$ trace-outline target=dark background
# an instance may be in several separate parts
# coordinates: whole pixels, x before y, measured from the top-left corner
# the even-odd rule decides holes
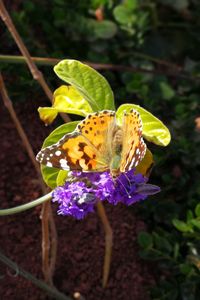
[[[148,226],[148,233],[139,235],[140,253],[143,259],[156,262],[156,270],[154,276],[157,283],[151,289],[151,299],[179,299],[190,300],[199,299],[200,270],[200,252],[199,233],[200,225],[198,208],[195,215],[195,208],[200,201],[200,176],[199,172],[200,158],[199,152],[200,140],[200,129],[197,122],[200,112],[199,100],[200,96],[200,2],[196,0],[131,0],[123,1],[101,0],[79,1],[57,0],[16,1],[4,1],[16,26],[32,56],[56,58],[70,58],[97,63],[113,64],[121,67],[119,71],[105,70],[101,72],[109,82],[114,92],[117,106],[127,102],[139,104],[161,119],[171,131],[172,139],[170,145],[165,148],[149,145],[156,163],[151,176],[151,182],[159,185],[162,190],[160,194],[134,207],[129,208],[130,213],[134,213],[137,209],[137,214]],[[31,114],[31,108],[36,112],[37,106],[45,106],[49,105],[39,85],[32,78],[26,65],[7,63],[1,60],[0,67],[4,77],[9,94],[16,108],[25,110]],[[1,21],[0,34],[0,54],[19,55],[19,51],[9,33]],[[61,83],[56,77],[51,66],[40,65],[41,69],[52,90],[56,89]],[[133,71],[127,72],[122,66],[132,67]],[[38,151],[41,137],[34,147]],[[176,223],[175,218],[184,221],[184,223]],[[48,128],[43,134],[43,139],[48,133]],[[26,127],[32,126],[26,119]],[[16,184],[13,178],[12,185]]]

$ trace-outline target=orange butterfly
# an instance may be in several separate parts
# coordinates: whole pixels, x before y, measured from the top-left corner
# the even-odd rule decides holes
[[[146,151],[146,145],[143,140],[142,135],[142,122],[139,113],[133,109],[129,112],[124,112],[122,126],[117,125],[116,115],[114,111],[105,110],[95,113],[89,114],[84,120],[79,123],[74,131],[63,136],[57,143],[43,149],[38,153],[36,158],[40,163],[49,167],[53,167],[66,170],[77,170],[88,172],[101,172],[109,170],[113,176],[117,176],[120,172],[125,172],[137,166],[144,156]]]

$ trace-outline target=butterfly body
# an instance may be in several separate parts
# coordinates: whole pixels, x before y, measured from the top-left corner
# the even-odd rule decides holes
[[[137,166],[144,156],[147,149],[142,137],[142,124],[140,116],[134,109],[128,113],[124,112],[123,121],[121,127],[117,123],[116,116],[114,111],[105,110],[100,112],[90,114],[82,121],[78,125],[73,133],[68,133],[55,144],[41,150],[38,154],[36,158],[40,163],[50,167],[54,167],[66,170],[79,170],[85,172],[99,172],[110,171],[114,177]]]

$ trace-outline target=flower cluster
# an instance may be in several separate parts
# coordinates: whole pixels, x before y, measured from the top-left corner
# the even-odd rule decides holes
[[[89,213],[94,211],[94,207],[97,201],[102,201],[106,200],[110,203],[115,205],[120,202],[129,205],[145,199],[150,195],[154,194],[160,191],[160,188],[154,185],[147,184],[147,178],[140,174],[134,174],[134,170],[131,170],[125,173],[121,173],[117,178],[113,179],[109,172],[95,173],[72,172],[70,179],[68,179],[64,185],[56,188],[53,193],[53,201],[59,202],[59,207],[58,214],[65,215],[69,215],[74,217],[77,219],[82,219]]]

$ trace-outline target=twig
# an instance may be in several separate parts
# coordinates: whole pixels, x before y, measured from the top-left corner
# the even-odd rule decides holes
[[[42,206],[41,216],[42,224],[42,259],[43,267],[42,265],[44,277],[46,282],[51,286],[53,285],[52,276],[50,269],[49,252],[50,254],[50,241],[49,222],[49,218],[50,204],[49,202],[45,202]]]
[[[189,73],[185,71],[182,66],[177,65],[170,62],[158,59],[145,54],[134,52],[134,55],[141,58],[145,60],[151,61],[158,65],[161,65],[169,69],[168,70],[158,69],[155,68],[151,70],[144,68],[122,65],[106,64],[87,62],[89,61],[83,62],[97,70],[109,70],[119,72],[125,72],[125,71],[129,72],[149,74],[159,74],[172,77],[177,77],[190,80],[200,81],[200,77]],[[53,58],[31,57],[34,62],[39,65],[53,66],[58,63],[62,59]],[[20,56],[0,55],[0,62],[6,63],[9,62],[9,63],[24,64],[26,61],[24,57]]]
[[[0,0],[0,15],[3,21],[7,27],[16,43],[22,54],[25,58],[28,66],[31,72],[34,79],[37,80],[42,87],[48,98],[52,101],[52,93],[47,84],[42,74],[38,69],[35,64],[32,60],[30,55],[19,34],[16,29],[8,12],[2,0]]]
[[[42,87],[51,102],[53,98],[52,93],[47,84],[42,74],[38,69],[36,65],[32,59],[26,47],[16,29],[6,9],[2,0],[0,0],[0,16],[7,27],[25,59],[31,72],[34,79],[38,81],[38,82]],[[47,235],[44,239],[47,243],[49,240],[49,236],[47,230],[49,230],[46,221],[49,217],[49,222],[51,229],[53,229],[52,233],[54,232],[55,226],[54,221],[52,217],[52,213],[50,213],[50,209],[47,203],[43,203],[42,220],[43,223],[42,228],[44,229],[43,233]],[[110,233],[111,235],[111,242],[112,240],[112,230],[110,226],[105,212],[103,208],[99,209],[99,214],[104,226],[106,233],[106,245],[109,245]],[[110,265],[110,261],[111,253],[109,254],[109,248],[106,246],[105,261],[107,269],[104,275],[103,281],[103,285],[105,286],[109,272]],[[51,270],[48,270],[47,275],[48,277],[49,272],[53,271],[54,265],[55,260],[53,259],[49,266]],[[70,119],[66,114],[61,114],[61,115],[65,122],[71,121]],[[47,255],[47,250],[48,246],[44,250],[45,255]],[[47,257],[46,256],[44,265],[46,266]],[[51,240],[55,242],[56,238],[56,237]],[[94,64],[89,64],[95,68]],[[112,242],[111,246],[112,248]]]
[[[7,257],[0,251],[0,261],[6,265],[11,268],[19,275],[23,276],[24,278],[29,280],[35,285],[44,291],[50,296],[52,297],[52,296],[56,298],[54,299],[61,300],[72,300],[71,298],[58,291],[57,289],[52,287],[48,285],[43,281],[38,279],[31,274],[20,267],[14,262]]]
[[[51,207],[48,201],[41,206],[43,206],[41,215],[42,225],[42,246],[43,270],[46,282],[52,285],[52,277],[53,275],[51,271],[54,267],[56,259],[57,237],[53,215],[51,211]],[[42,179],[39,166],[35,159],[35,156],[30,143],[25,132],[22,127],[7,92],[1,73],[0,74],[0,91],[4,104],[8,110],[13,121],[29,156],[34,167],[37,173],[39,181],[43,194],[45,194],[47,190]],[[55,234],[52,238],[53,244],[53,250],[51,253],[51,259],[49,263],[50,242],[49,237],[49,225],[53,230],[52,235]],[[51,268],[50,266],[51,263]]]
[[[112,229],[109,222],[103,205],[102,202],[99,201],[97,204],[97,208],[98,210],[99,216],[103,224],[105,233],[105,253],[103,271],[103,279],[102,284],[103,288],[105,288],[108,280],[110,269],[112,252],[113,238],[113,234]]]
[[[43,74],[41,73],[32,59],[21,37],[16,29],[8,12],[2,0],[0,0],[0,16],[10,32],[18,47],[25,59],[31,73],[34,79],[37,80],[43,89],[45,93],[51,102],[53,101],[53,95],[43,76]],[[69,122],[69,117],[65,114],[61,115],[65,122]]]
[[[14,214],[23,212],[36,206],[40,205],[46,201],[48,201],[52,198],[52,194],[51,192],[43,196],[29,202],[28,203],[17,206],[10,208],[4,209],[0,209],[0,216],[5,216]]]
[[[20,122],[14,109],[11,101],[8,95],[4,82],[1,72],[0,74],[0,93],[5,106],[8,110],[13,121],[20,137],[25,147],[31,161],[37,173],[39,180],[40,185],[42,190],[45,194],[46,190],[46,188],[41,177],[41,174],[39,166],[37,162],[36,163],[35,155],[33,151],[30,143],[25,132],[22,127]]]

